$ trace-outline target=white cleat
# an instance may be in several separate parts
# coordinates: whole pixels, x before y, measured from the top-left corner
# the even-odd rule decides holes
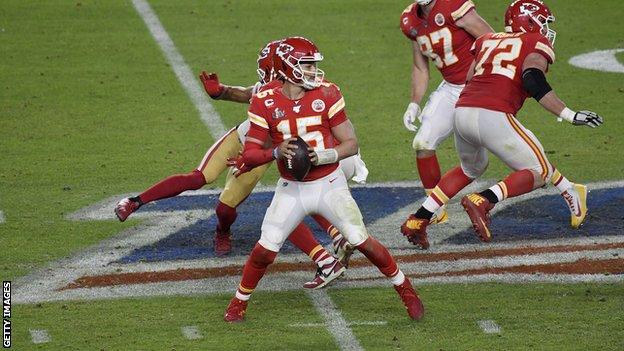
[[[576,229],[580,227],[583,223],[586,217],[587,213],[587,195],[588,191],[585,185],[578,184],[574,184],[573,186],[561,193],[561,194],[569,208],[571,215],[571,226]]]
[[[354,247],[339,233],[332,241],[332,246],[336,257],[344,267],[348,267],[349,260],[354,251]]]
[[[341,264],[339,260],[335,259],[333,262],[326,265],[322,267],[318,267],[317,272],[313,280],[305,283],[303,287],[307,289],[318,289],[322,288],[334,280],[338,278],[345,272],[346,268]]]
[[[446,205],[442,205],[439,209],[435,211],[430,221],[430,224],[440,224],[444,223],[448,221],[448,213],[446,209]]]

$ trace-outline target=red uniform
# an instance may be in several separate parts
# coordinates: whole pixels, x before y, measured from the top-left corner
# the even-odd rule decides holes
[[[401,14],[401,29],[408,38],[419,43],[421,51],[424,55],[432,59],[447,82],[460,85],[465,83],[466,78],[473,56],[470,51],[475,39],[472,35],[456,25],[456,21],[476,7],[471,0],[437,0],[428,17],[424,18],[419,6],[413,3]]]
[[[547,38],[538,33],[490,33],[482,36],[475,42],[474,49],[476,56],[476,63],[474,76],[467,84],[460,96],[456,107],[478,107],[515,115],[529,95],[523,88],[522,77],[522,70],[525,58],[532,53],[537,53],[545,57],[550,65],[555,62],[555,55],[552,47]]]
[[[259,93],[252,98],[248,113],[251,124],[248,136],[261,140],[265,140],[270,137],[274,145],[278,145],[286,139],[299,136],[303,139],[312,147],[319,149],[332,148],[337,144],[330,129],[348,120],[344,111],[345,103],[339,88],[335,84],[325,81],[319,88],[307,91],[300,100],[291,100],[281,92],[281,86],[273,87],[269,84],[267,87],[263,87]],[[309,181],[319,179],[333,172],[338,166],[338,162],[331,164],[313,166],[303,181]],[[286,179],[295,180],[287,170],[284,161],[280,159],[277,163],[281,176]]]

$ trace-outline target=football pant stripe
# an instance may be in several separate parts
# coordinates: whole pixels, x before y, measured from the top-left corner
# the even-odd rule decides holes
[[[530,137],[525,133],[519,125],[515,122],[515,118],[511,114],[507,114],[507,118],[510,123],[514,129],[529,146],[533,151],[537,157],[539,162],[542,169],[541,175],[542,179],[546,180],[549,172],[549,168],[546,161],[546,157],[542,154],[540,150]]]

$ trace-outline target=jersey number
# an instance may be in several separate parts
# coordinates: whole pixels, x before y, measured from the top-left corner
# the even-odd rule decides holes
[[[323,134],[317,130],[311,131],[307,129],[309,127],[322,125],[322,118],[319,114],[318,116],[300,117],[296,119],[297,131],[296,135],[301,136],[302,139],[315,148],[321,150],[325,149]],[[278,123],[277,128],[283,135],[284,140],[292,137],[289,121],[287,120],[283,120]],[[312,140],[316,143],[311,143]]]
[[[417,41],[421,46],[422,53],[433,60],[438,68],[442,68],[454,64],[459,61],[458,57],[454,54],[452,44],[452,34],[449,28],[446,27],[438,31],[430,33],[431,34],[417,37]],[[444,52],[444,57],[442,58],[434,52],[433,47],[441,42]]]
[[[519,38],[509,38],[507,39],[497,39],[486,40],[483,42],[481,51],[482,56],[477,65],[476,63],[474,76],[482,75],[484,72],[484,64],[490,57],[495,49],[499,49],[502,50],[495,55],[492,61],[492,73],[502,75],[510,79],[514,78],[517,68],[516,66],[510,63],[519,57],[522,46],[522,40]],[[504,64],[503,61],[509,62]]]

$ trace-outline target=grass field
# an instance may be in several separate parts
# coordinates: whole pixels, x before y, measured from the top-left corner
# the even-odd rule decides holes
[[[65,219],[66,214],[113,195],[139,191],[168,174],[193,170],[213,140],[130,1],[38,1],[3,0],[0,12],[0,77],[0,208],[6,220],[0,225],[1,269],[3,280],[13,280],[138,224],[138,219],[121,224],[115,221],[71,222]],[[410,44],[398,29],[398,17],[409,1],[346,1],[177,1],[151,0],[150,3],[193,72],[216,71],[224,83],[250,85],[256,80],[255,61],[258,50],[269,40],[295,34],[307,36],[315,41],[326,57],[322,67],[328,78],[341,86],[373,182],[417,180],[410,143],[412,135],[403,128],[401,119],[409,98]],[[354,326],[353,331],[366,349],[609,349],[624,349],[624,285],[620,284],[528,285],[483,284],[425,285],[421,290],[431,315],[421,324],[408,323],[398,303],[387,307],[384,296],[393,292],[387,289],[329,290],[347,320],[386,320],[388,324],[380,327]],[[323,322],[302,292],[269,293],[259,291],[249,310],[254,312],[245,325],[227,326],[219,320],[229,296],[176,297],[86,302],[65,302],[13,306],[14,349],[129,349],[235,349],[329,349],[337,347],[325,328],[300,330],[289,324]],[[594,50],[624,48],[620,19],[624,6],[619,0],[587,1],[547,1],[557,17],[557,63],[552,67],[548,80],[571,108],[595,110],[605,117],[605,126],[597,131],[558,123],[530,100],[518,118],[540,138],[552,162],[570,179],[581,182],[620,180],[624,171],[623,140],[624,80],[622,74],[584,70],[567,64],[569,57]],[[501,29],[506,0],[475,1],[481,14],[497,29]],[[245,106],[217,101],[214,105],[226,126],[234,126],[245,117]],[[479,317],[503,322],[503,334],[485,336],[474,323]],[[458,163],[451,139],[439,149],[438,155],[444,170]],[[206,337],[200,341],[183,340],[178,328],[189,323],[198,325]],[[45,345],[31,345],[27,329],[47,328],[53,340]],[[508,172],[500,162],[494,160],[484,178],[499,178]],[[274,167],[262,182],[270,185],[277,179]],[[441,76],[433,71],[430,87],[435,87]]]

